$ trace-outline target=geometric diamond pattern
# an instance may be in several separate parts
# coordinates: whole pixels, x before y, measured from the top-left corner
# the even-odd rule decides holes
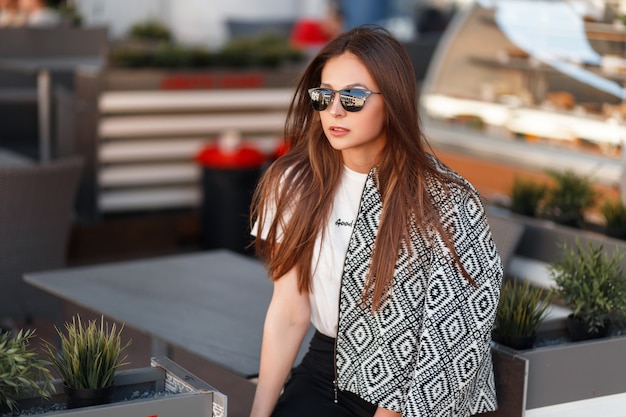
[[[465,188],[453,183],[445,187],[434,181],[428,181],[431,197],[440,208],[443,227],[452,237],[460,261],[477,284],[477,288],[472,287],[464,278],[441,237],[432,233],[426,238],[415,229],[411,231],[410,248],[402,247],[397,260],[391,296],[385,300],[381,308],[374,314],[359,305],[382,211],[382,203],[376,184],[376,170],[372,169],[367,179],[348,249],[341,283],[339,322],[336,356],[339,389],[353,392],[368,401],[401,413],[406,417],[436,417],[467,416],[496,409],[495,387],[489,343],[502,279],[502,265],[491,235],[480,196],[468,182]],[[437,168],[463,181],[460,176],[435,160]]]

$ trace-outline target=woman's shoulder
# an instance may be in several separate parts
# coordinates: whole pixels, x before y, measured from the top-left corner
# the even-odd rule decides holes
[[[455,170],[450,167],[434,155],[428,153],[428,156],[431,161],[432,165],[435,170],[441,177],[441,181],[445,181],[445,189],[454,194],[460,194],[465,195],[470,194],[478,196],[478,193],[475,187],[468,180]]]
[[[266,170],[263,174],[259,183],[261,187],[267,195],[272,195],[275,199],[280,197],[289,195],[293,197],[293,193],[302,187],[302,169],[297,165],[280,159],[273,162]]]
[[[279,158],[270,165],[267,169],[265,174],[270,177],[274,181],[274,185],[283,184],[287,181],[291,180],[295,174],[297,174],[299,170],[297,164],[289,161],[285,160],[285,158]]]

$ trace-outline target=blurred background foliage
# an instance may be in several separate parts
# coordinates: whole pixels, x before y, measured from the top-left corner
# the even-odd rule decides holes
[[[278,35],[274,33],[265,33],[255,36],[233,38],[218,50],[211,50],[201,47],[184,46],[177,44],[169,29],[163,24],[153,19],[135,24],[130,30],[128,38],[112,45],[109,57],[109,64],[114,67],[129,68],[277,68],[284,65],[303,63],[306,58],[305,53],[291,46],[287,38]]]

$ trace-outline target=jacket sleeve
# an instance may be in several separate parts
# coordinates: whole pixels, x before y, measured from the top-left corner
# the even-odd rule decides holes
[[[436,240],[437,255],[434,259],[428,284],[424,310],[425,315],[418,348],[417,364],[407,397],[404,413],[404,417],[464,417],[473,414],[495,410],[497,406],[490,348],[491,331],[495,318],[503,272],[501,261],[492,238],[481,201],[474,191],[457,198],[450,210],[444,211],[444,224],[453,225],[453,236],[455,248],[464,267],[477,284],[475,289],[464,277],[441,239]]]

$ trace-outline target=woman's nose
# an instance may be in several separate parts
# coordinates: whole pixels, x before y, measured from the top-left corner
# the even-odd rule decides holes
[[[340,93],[338,92],[334,92],[333,94],[333,98],[329,106],[329,110],[331,115],[336,116],[340,116],[344,114],[345,114],[345,109],[342,108],[340,97],[339,98]]]

